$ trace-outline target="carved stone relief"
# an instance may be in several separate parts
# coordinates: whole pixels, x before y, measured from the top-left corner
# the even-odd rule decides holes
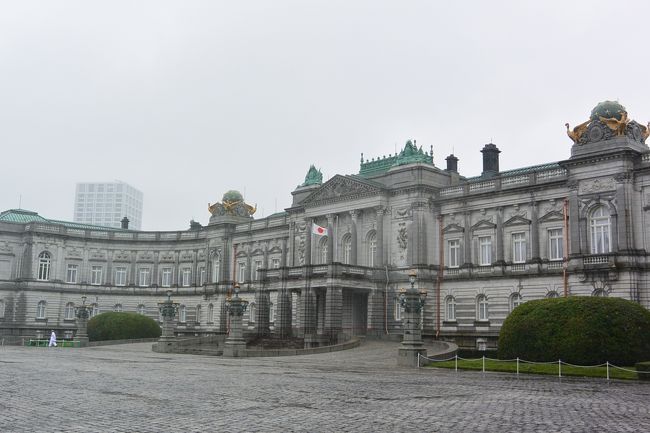
[[[585,181],[581,181],[579,185],[579,190],[578,190],[580,194],[588,194],[606,191],[611,191],[615,190],[616,186],[616,181],[612,178],[603,178],[601,179],[597,179]]]

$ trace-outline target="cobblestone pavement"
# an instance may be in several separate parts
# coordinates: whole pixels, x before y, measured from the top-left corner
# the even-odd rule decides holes
[[[497,373],[461,372],[433,369],[414,370],[396,367],[396,343],[367,341],[359,348],[338,353],[276,358],[230,359],[202,356],[159,354],[151,352],[149,344],[109,346],[82,349],[50,348],[0,347],[0,432],[236,432],[245,431],[312,432],[369,432],[402,431],[443,432],[650,432],[650,384],[596,379],[515,376]]]

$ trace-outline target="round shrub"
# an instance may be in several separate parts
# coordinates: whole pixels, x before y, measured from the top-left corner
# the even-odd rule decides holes
[[[157,322],[150,318],[137,313],[113,312],[107,312],[98,315],[89,320],[87,328],[89,340],[92,341],[115,340],[147,338],[158,338],[161,334],[161,329]]]
[[[517,307],[506,319],[500,331],[498,352],[501,359],[519,358],[534,361],[556,361],[560,359],[571,364],[586,365],[600,364],[607,361],[619,365],[631,366],[640,361],[650,360],[650,311],[633,302],[617,298],[589,297],[571,297],[529,301]]]

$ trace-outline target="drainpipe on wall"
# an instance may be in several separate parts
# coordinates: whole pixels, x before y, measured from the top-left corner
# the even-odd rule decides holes
[[[389,333],[388,329],[387,316],[387,301],[388,297],[389,277],[388,267],[386,264],[385,266],[386,281],[385,290],[385,295],[384,310],[385,334]]]

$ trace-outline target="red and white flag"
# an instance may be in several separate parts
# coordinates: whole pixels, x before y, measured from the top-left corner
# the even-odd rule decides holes
[[[319,226],[320,225],[312,224],[312,233],[316,235],[323,236],[328,236],[328,228]]]

